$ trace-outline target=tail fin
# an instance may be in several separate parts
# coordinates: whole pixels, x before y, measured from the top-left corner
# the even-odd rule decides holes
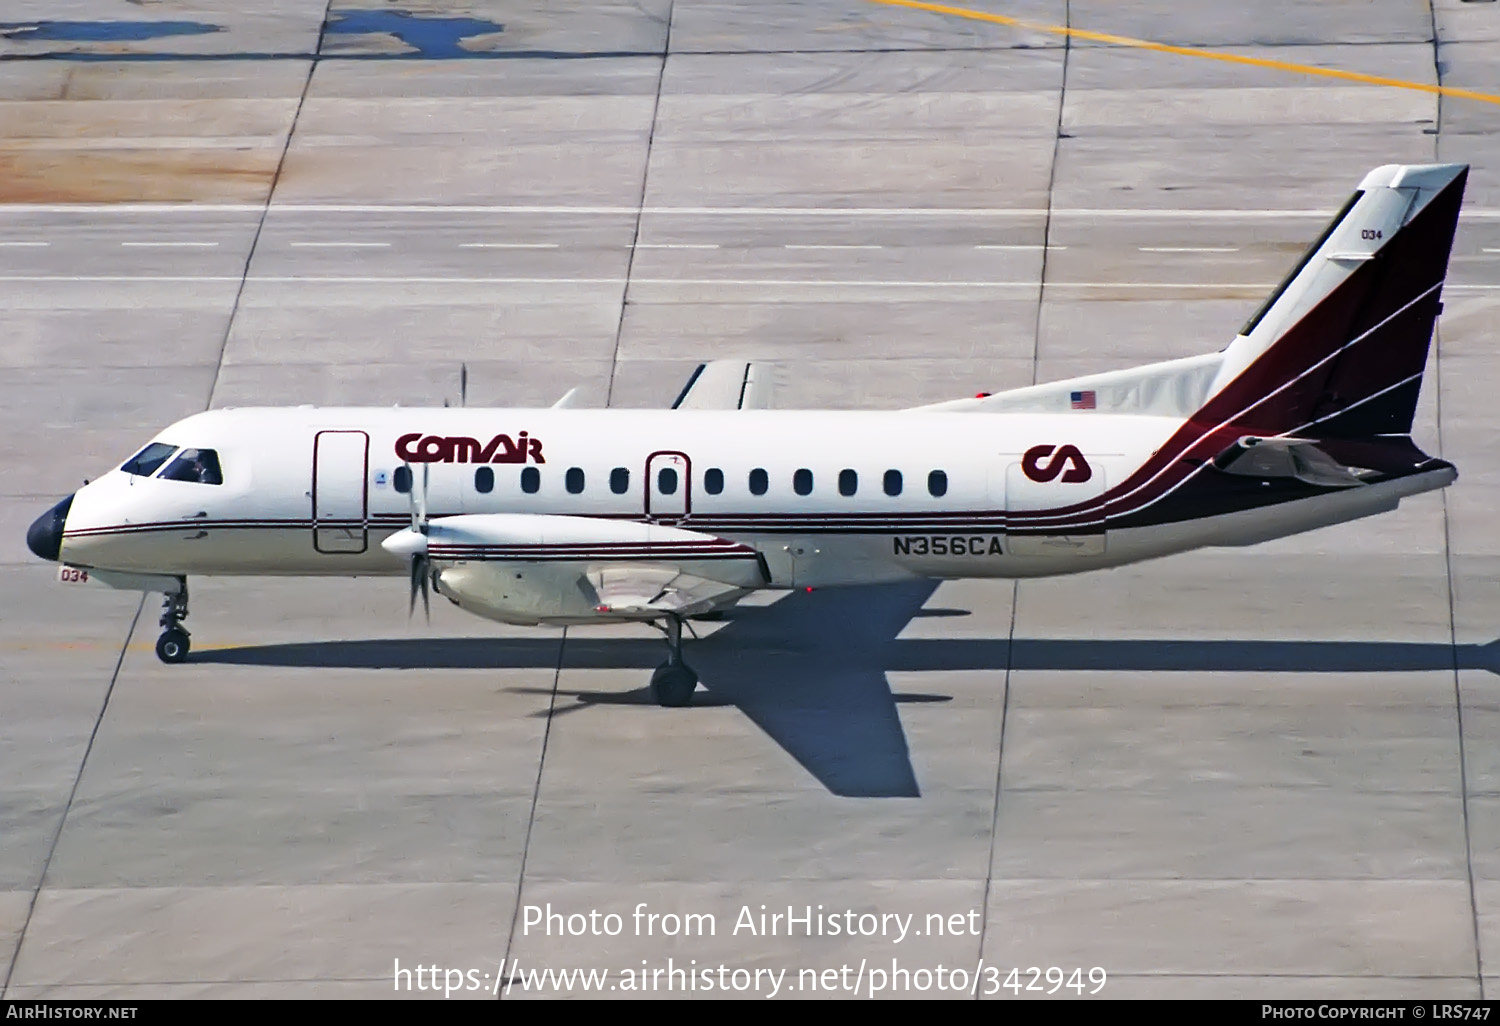
[[[1194,419],[1233,423],[1256,435],[1304,434],[1324,439],[1409,434],[1436,318],[1442,309],[1440,296],[1468,171],[1467,165],[1387,165],[1371,171],[1337,217],[1227,349],[1205,405]]]

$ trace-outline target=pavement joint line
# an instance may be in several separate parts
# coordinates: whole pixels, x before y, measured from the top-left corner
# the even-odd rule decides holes
[[[235,321],[250,277],[250,270],[261,238],[264,232],[271,207],[310,88],[318,64],[314,61],[309,63],[295,110],[292,115],[276,166],[266,192],[244,260],[239,270],[238,280],[220,344],[213,377],[210,383],[205,409],[211,409],[224,364]],[[320,52],[327,29],[327,20],[334,0],[326,0],[316,45]]]
[[[7,995],[36,907],[71,808],[76,798],[87,763],[109,705],[133,636],[145,606],[147,593],[143,593],[124,637],[97,716],[80,760],[76,775],[60,816],[30,900],[25,918],[15,940],[15,945],[7,966],[4,980],[0,982],[0,999]]]
[[[1459,793],[1462,815],[1466,878],[1471,915],[1476,977],[1480,1001],[1485,999],[1483,952],[1483,933],[1480,922],[1473,854],[1473,844],[1466,746],[1464,733],[1463,676],[1459,650],[1456,610],[1456,589],[1454,579],[1451,510],[1447,489],[1441,489],[1442,531],[1450,651],[1452,655],[1452,670],[1459,780]],[[1433,384],[1438,455],[1444,453],[1443,408],[1443,351],[1441,325],[1434,325],[1432,344]],[[1434,159],[1438,157],[1439,140],[1434,140]]]
[[[1046,23],[966,8],[915,0],[866,0],[870,3],[996,24],[1073,39],[1319,77],[1426,93],[1442,97],[1453,97],[1500,105],[1500,95],[1473,90],[1383,76],[1211,49],[1162,43],[1126,36]]]
[[[565,657],[568,629],[565,625],[558,640],[558,653],[549,697],[547,714],[539,754],[535,779],[517,879],[512,919],[500,965],[504,967],[511,959],[517,925],[521,915],[527,862],[540,794],[550,736],[557,710],[557,701]],[[497,986],[496,998],[500,996]]]
[[[630,287],[636,253],[642,237],[642,227],[649,190],[650,174],[655,135],[658,125],[666,65],[671,53],[671,32],[675,9],[675,0],[671,1],[665,16],[665,28],[653,99],[652,114],[645,143],[640,186],[636,204],[632,211],[633,224],[619,304],[619,313],[616,323],[604,404],[606,408],[611,405],[630,296]]]

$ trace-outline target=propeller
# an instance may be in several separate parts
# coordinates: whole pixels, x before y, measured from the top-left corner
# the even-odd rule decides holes
[[[430,599],[429,592],[430,564],[425,543],[429,528],[427,517],[427,501],[430,465],[424,461],[420,494],[413,484],[408,493],[411,508],[412,530],[423,537],[423,543],[410,553],[410,576],[409,617],[413,615],[419,590],[421,594],[426,619],[430,624]],[[406,463],[407,471],[410,476],[410,465]]]

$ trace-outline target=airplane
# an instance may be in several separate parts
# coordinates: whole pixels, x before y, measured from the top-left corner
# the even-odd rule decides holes
[[[1218,352],[895,411],[770,410],[764,365],[726,359],[700,365],[669,410],[577,409],[574,390],[552,408],[224,408],[175,422],[123,463],[59,502],[29,526],[27,544],[38,557],[59,563],[59,580],[164,594],[157,653],[168,664],[186,660],[189,575],[407,576],[410,615],[433,589],[469,614],[516,625],[653,624],[665,634],[669,655],[651,676],[651,695],[662,706],[688,706],[700,680],[683,657],[685,620],[714,617],[754,591],[846,587],[923,579],[1022,578],[1098,570],[1210,546],[1243,546],[1393,510],[1403,498],[1451,485],[1456,467],[1421,451],[1410,435],[1469,167],[1460,163],[1376,167],[1236,336]]]

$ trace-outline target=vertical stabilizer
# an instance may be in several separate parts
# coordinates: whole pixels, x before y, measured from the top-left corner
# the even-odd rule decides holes
[[[1468,170],[1467,165],[1388,165],[1372,170],[1330,225],[1227,349],[1200,419],[1232,420],[1252,433],[1270,435],[1303,432],[1331,438],[1409,433],[1432,335]]]

